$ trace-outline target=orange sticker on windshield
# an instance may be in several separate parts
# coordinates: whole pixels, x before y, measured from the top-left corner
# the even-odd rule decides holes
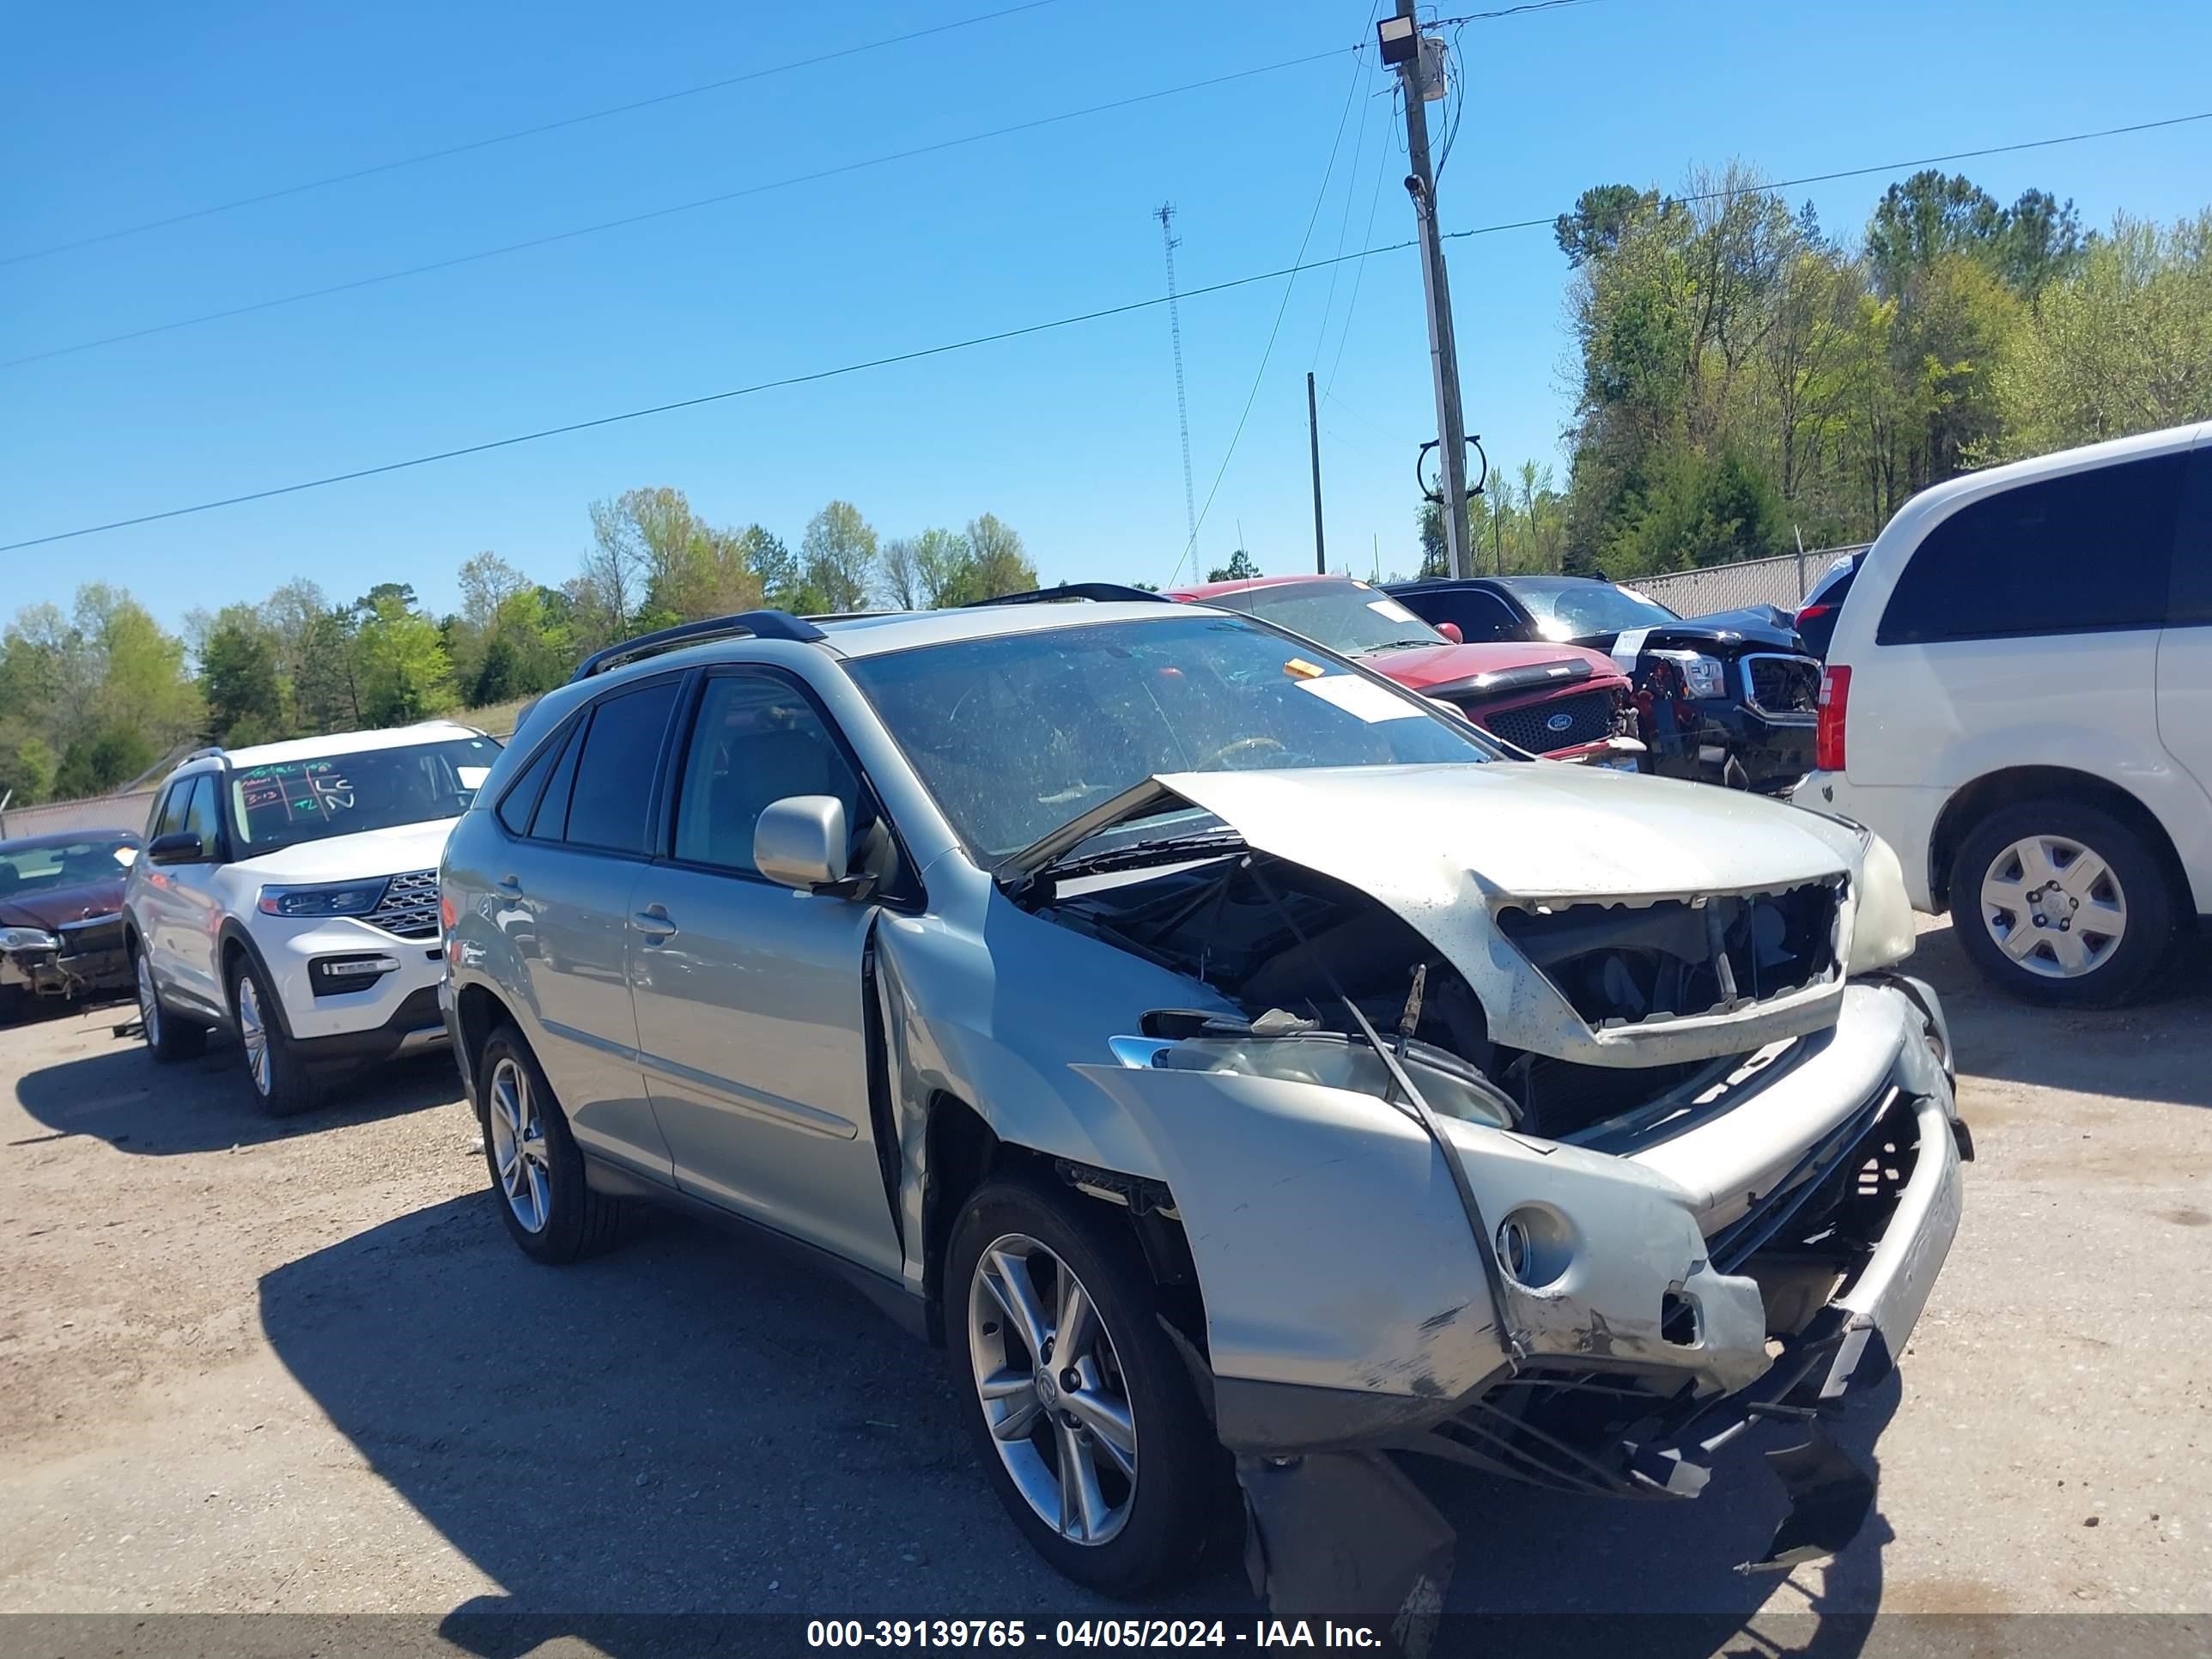
[[[1325,668],[1302,659],[1293,658],[1287,660],[1284,666],[1285,673],[1294,678],[1303,679],[1312,679],[1322,677],[1326,672]]]

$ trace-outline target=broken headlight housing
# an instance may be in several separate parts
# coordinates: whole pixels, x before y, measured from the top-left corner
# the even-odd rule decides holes
[[[1846,976],[1854,976],[1887,968],[1910,957],[1916,945],[1916,926],[1898,854],[1884,839],[1866,830],[1855,883],[1856,903],[1846,969]]]
[[[51,950],[59,948],[57,935],[35,928],[15,927],[0,928],[0,951],[9,951]]]
[[[1727,695],[1725,666],[1718,659],[1686,649],[1656,650],[1647,654],[1671,664],[1680,676],[1686,696],[1695,699],[1723,697]]]

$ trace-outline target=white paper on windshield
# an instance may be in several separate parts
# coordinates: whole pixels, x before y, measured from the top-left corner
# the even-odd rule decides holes
[[[1611,654],[1613,660],[1623,673],[1632,677],[1650,629],[1645,628],[1625,631],[1617,636]]]
[[[1301,688],[1370,724],[1422,715],[1421,707],[1356,675],[1343,674],[1297,682]]]
[[[460,787],[473,790],[481,787],[491,768],[462,765],[459,765],[455,769]]]
[[[1413,623],[1420,620],[1409,609],[1393,599],[1385,597],[1367,602],[1368,608],[1392,621]]]

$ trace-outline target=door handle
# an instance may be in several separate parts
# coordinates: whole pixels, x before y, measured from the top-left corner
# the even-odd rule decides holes
[[[633,915],[632,924],[645,936],[647,945],[661,944],[676,934],[678,928],[670,918],[664,906],[654,902]]]

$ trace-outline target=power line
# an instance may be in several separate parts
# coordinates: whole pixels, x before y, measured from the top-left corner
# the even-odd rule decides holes
[[[842,62],[858,55],[973,27],[1058,3],[1060,0],[1024,0],[1022,3],[596,110],[257,193],[39,248],[0,256],[0,266],[34,260],[389,173],[641,111],[820,64]]]
[[[1344,131],[1358,90],[1363,65],[1356,56],[1352,74],[1319,191],[1304,230],[1253,384],[1218,469],[1170,583],[1178,579],[1184,562],[1193,557],[1198,530],[1203,526],[1236,452],[1261,385],[1295,288],[1297,270],[1304,258],[1328,195]]]
[[[1599,3],[1599,0],[1536,0],[1534,3],[1517,4],[1502,9],[1431,20],[1425,24],[1425,27],[1443,27],[1483,21],[1492,21],[1527,14],[1542,12]]]
[[[1,360],[0,370],[297,304],[627,228],[769,192],[963,147],[1340,57],[1362,47],[1334,49],[934,143],[465,254]]]
[[[1164,295],[1066,317],[820,370],[503,437],[387,463],[55,533],[0,544],[0,551],[12,551],[211,511],[416,468],[559,436],[905,363],[1123,315],[1167,304]],[[1227,280],[1181,293],[1184,301],[1326,267],[1337,260],[1323,259]],[[1343,260],[1357,260],[1413,247],[1411,240],[1340,255]]]
[[[1365,266],[1363,262],[1355,267],[1354,281],[1340,329],[1338,344],[1324,397],[1332,390],[1344,355],[1363,284]],[[1382,147],[1368,220],[1363,234],[1363,245],[1370,241],[1393,152],[1386,128],[1386,141]],[[1391,89],[1395,107],[1395,87]]]
[[[207,501],[0,544],[0,551],[13,551],[310,490],[779,389],[823,381],[1123,315],[1167,304],[1164,294],[1089,312],[865,361],[569,423]],[[1883,173],[1897,173],[1949,162],[2212,120],[2212,111],[2143,123],[1778,180],[1759,188],[1776,190]],[[1410,240],[1223,281],[1182,292],[1182,300],[1198,299],[1345,263],[1412,249],[1417,243]],[[1444,233],[1448,239],[1462,239],[1516,229],[1550,228],[1557,220],[1547,217],[1523,219]],[[1677,201],[1708,200],[1738,191],[1714,191],[1674,198]]]

